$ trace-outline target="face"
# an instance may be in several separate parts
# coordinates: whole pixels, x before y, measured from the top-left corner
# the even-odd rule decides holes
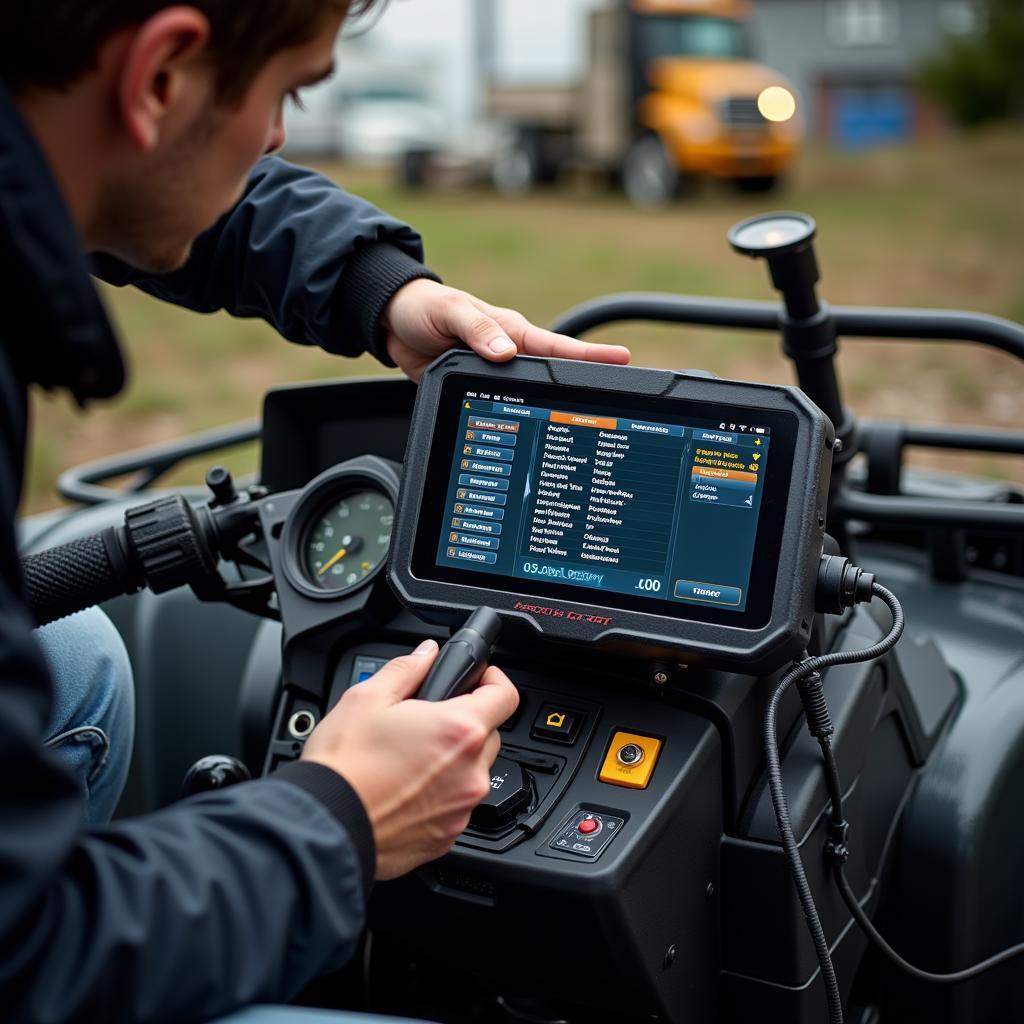
[[[333,70],[332,51],[344,17],[331,13],[311,42],[279,52],[258,74],[243,98],[228,106],[217,101],[214,72],[209,68],[184,80],[180,92],[181,111],[163,125],[158,144],[110,176],[101,193],[95,236],[103,241],[97,247],[151,273],[168,273],[186,262],[194,239],[239,200],[251,169],[260,157],[281,147],[284,141],[283,114],[284,104],[301,89],[323,79]]]

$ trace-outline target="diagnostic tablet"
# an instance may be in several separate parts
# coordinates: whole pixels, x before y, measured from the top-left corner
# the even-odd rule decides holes
[[[508,622],[549,638],[680,655],[681,659],[723,665],[775,665],[798,653],[809,634],[834,436],[830,422],[799,390],[670,372],[520,357],[508,364],[489,364],[467,352],[449,353],[430,368],[421,381],[407,453],[389,576],[400,597],[427,619],[456,622],[475,606],[490,605]]]

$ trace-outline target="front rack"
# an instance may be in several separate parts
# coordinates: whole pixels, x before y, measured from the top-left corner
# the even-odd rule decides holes
[[[998,550],[999,569],[1024,577],[1024,492],[1009,488],[993,501],[968,501],[906,495],[901,490],[906,449],[914,447],[1024,455],[1024,432],[979,428],[863,422],[855,429],[855,450],[846,454],[846,463],[856,453],[867,461],[863,486],[855,487],[840,473],[830,496],[829,529],[845,540],[853,528],[872,528],[905,537],[907,533],[921,533],[931,554],[933,576],[946,580],[964,580],[980,545],[968,539],[980,535],[984,540],[980,546]],[[623,293],[592,300],[565,313],[551,329],[573,336],[614,323],[642,321],[781,332],[783,310],[779,304],[765,301],[720,300],[656,293]],[[1006,319],[966,311],[824,306],[842,339],[893,339],[905,341],[949,341],[973,343],[1000,350],[1024,362],[1024,327]]]
[[[829,529],[844,539],[854,532],[905,538],[912,533],[922,536],[931,555],[934,576],[948,580],[963,580],[971,567],[970,551],[999,548],[999,571],[1024,577],[1024,490],[1008,486],[983,501],[923,497],[903,492],[905,451],[913,447],[1024,455],[1024,432],[980,428],[867,422],[857,425],[854,452],[865,459],[865,472],[854,481],[839,473],[830,498]],[[595,299],[569,310],[552,325],[553,330],[572,336],[615,323],[642,321],[770,332],[779,332],[782,306],[768,301],[720,300],[660,293],[622,293]],[[260,423],[250,421],[81,465],[60,475],[57,492],[71,502],[90,506],[141,493],[184,460],[261,439]],[[1004,352],[1024,362],[1024,327],[1008,320],[973,312],[832,306],[827,309],[843,339],[885,338],[906,341],[952,341],[978,344]],[[132,474],[133,480],[119,489],[108,482]]]

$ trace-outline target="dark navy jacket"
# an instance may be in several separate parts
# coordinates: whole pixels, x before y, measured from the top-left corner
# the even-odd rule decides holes
[[[124,379],[118,344],[88,275],[90,267],[43,155],[0,84],[0,1017],[5,1021],[204,1021],[250,1002],[286,1001],[311,979],[350,957],[361,930],[376,857],[369,820],[353,789],[323,765],[294,764],[265,779],[186,801],[142,818],[100,828],[83,826],[82,798],[74,780],[41,745],[52,702],[52,684],[26,609],[14,527],[23,476],[27,426],[26,390],[32,383],[67,388],[82,402],[116,393]],[[114,283],[134,283],[154,294],[192,308],[264,317],[289,339],[348,354],[380,350],[378,317],[397,287],[426,272],[418,235],[310,172],[268,157],[257,166],[242,202],[199,240],[186,268],[165,278],[145,277],[109,258],[97,257],[95,269]]]

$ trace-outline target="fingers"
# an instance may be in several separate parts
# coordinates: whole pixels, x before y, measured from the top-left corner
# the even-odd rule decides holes
[[[488,767],[492,766],[497,758],[501,747],[501,739],[499,735],[496,731],[492,731],[489,735],[484,747],[483,760],[483,764]]]
[[[519,703],[519,693],[504,672],[495,666],[490,666],[484,674],[478,686],[471,693],[453,699],[466,702],[472,707],[474,715],[487,727],[488,731],[494,730],[514,713]]]
[[[516,344],[519,354],[617,364],[628,364],[631,357],[630,350],[623,346],[588,343],[549,331],[533,324],[521,314],[513,310],[497,308],[481,303],[482,308],[502,325]]]
[[[392,702],[396,703],[414,695],[425,680],[439,650],[437,643],[432,640],[427,640],[422,643],[410,654],[396,658],[389,662],[370,679],[359,685],[383,694]]]
[[[590,343],[567,337],[530,324],[519,342],[519,349],[522,354],[552,358],[567,359],[616,364],[628,364],[631,357],[630,350],[623,346]]]
[[[458,293],[446,303],[441,326],[445,333],[463,342],[481,356],[492,361],[506,361],[516,354],[517,348],[505,329],[495,318],[464,294]]]
[[[387,350],[392,360],[416,381],[431,360],[455,343],[461,342],[485,359],[503,363],[520,353],[529,355],[617,364],[630,362],[630,351],[623,346],[595,344],[566,337],[536,326],[516,311],[492,306],[473,295],[420,279],[407,285],[396,294],[388,308],[386,323],[388,329]]]

